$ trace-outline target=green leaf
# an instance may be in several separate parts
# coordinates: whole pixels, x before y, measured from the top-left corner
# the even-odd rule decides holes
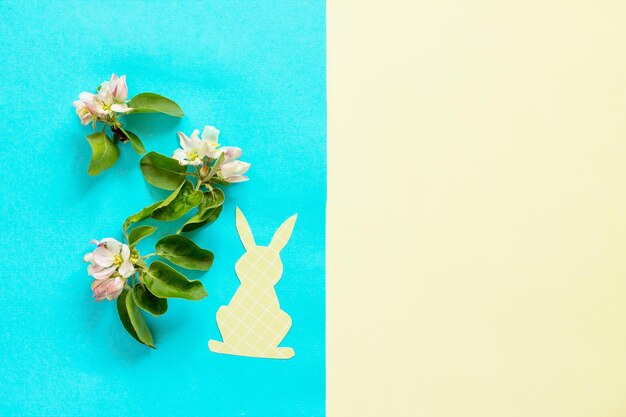
[[[179,164],[176,160],[155,152],[150,152],[143,157],[140,162],[140,166],[145,179],[154,186],[163,189],[170,190],[174,190],[179,187],[181,183],[185,180],[185,174],[187,167]]]
[[[123,231],[127,231],[131,224],[145,219],[151,216],[155,208],[159,207],[162,203],[162,200],[144,208],[138,212],[128,217],[125,221],[123,225]]]
[[[117,308],[120,319],[127,332],[138,341],[152,348],[155,348],[152,335],[138,307],[137,306],[131,289],[130,291],[126,290],[123,291],[118,298],[117,303]]]
[[[92,149],[92,156],[88,170],[89,175],[95,176],[114,165],[118,158],[120,152],[118,148],[109,138],[104,132],[97,132],[86,137]]]
[[[134,286],[132,292],[136,303],[139,307],[153,315],[156,316],[164,314],[167,310],[168,304],[166,299],[157,297],[150,292],[144,284],[140,283]]]
[[[213,222],[218,218],[222,210],[222,205],[225,198],[224,193],[218,188],[213,188],[213,190],[205,192],[203,200],[198,207],[198,213],[189,219],[178,232],[187,232],[195,230]]]
[[[150,266],[148,270],[143,277],[143,282],[151,293],[161,298],[181,298],[191,300],[199,300],[207,296],[205,289],[200,281],[191,281],[168,265],[160,261],[154,261]]]
[[[129,107],[134,109],[129,113],[162,113],[176,117],[183,117],[184,113],[178,104],[171,100],[158,94],[146,92],[147,93],[142,93],[135,96],[128,102]]]
[[[213,262],[214,256],[212,252],[199,247],[191,240],[185,237],[177,235],[170,235],[164,237],[158,241],[155,247],[155,251],[157,255],[172,262],[177,265],[187,269],[200,270],[206,271],[210,268]]]
[[[225,196],[222,190],[218,188],[213,188],[213,189],[204,193],[204,198],[200,206],[199,205],[199,210],[207,210],[211,208],[216,208],[222,205],[225,200]]]
[[[213,178],[218,171],[225,158],[225,154],[221,152],[218,158],[215,162],[210,171],[207,177],[207,179],[209,179]]]
[[[200,190],[195,190],[191,182],[185,179],[185,181],[167,198],[162,202],[160,206],[155,209],[151,217],[157,220],[164,221],[170,221],[175,220],[181,217],[194,207],[198,206],[203,199],[203,194]]]
[[[198,229],[214,222],[218,218],[221,213],[223,206],[219,206],[214,208],[209,209],[201,215],[197,214],[191,218],[179,229],[178,233],[186,232],[190,232]]]
[[[140,155],[144,155],[146,151],[144,146],[142,142],[138,136],[132,132],[130,131],[125,131],[129,140],[134,151]]]
[[[132,247],[136,245],[139,241],[148,236],[152,234],[156,229],[156,227],[150,226],[138,226],[131,231],[128,238],[129,245]]]

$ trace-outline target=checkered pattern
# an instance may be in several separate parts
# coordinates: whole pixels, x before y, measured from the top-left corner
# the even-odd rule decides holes
[[[217,314],[217,321],[224,343],[213,340],[209,341],[209,350],[219,353],[265,358],[288,359],[294,356],[293,348],[277,347],[291,327],[291,319],[281,308],[272,283],[282,275],[282,265],[278,252],[289,240],[295,221],[295,216],[289,219],[280,227],[268,247],[255,246],[251,232],[243,215],[237,211],[237,227],[247,252],[239,262],[237,270],[240,275],[246,274],[240,277],[242,284],[228,306],[221,307]]]

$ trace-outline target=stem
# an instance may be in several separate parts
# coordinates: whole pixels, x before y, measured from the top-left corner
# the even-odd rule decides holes
[[[126,137],[127,138],[129,139],[130,137],[126,131],[120,123],[118,127],[122,132],[123,132]]]
[[[156,256],[156,253],[150,253],[150,254],[142,256],[143,259],[147,259],[153,256]]]
[[[194,168],[196,172],[195,174],[198,180],[197,181],[195,188],[195,190],[199,190],[202,185],[203,181],[200,174],[200,169],[196,166],[194,166]]]

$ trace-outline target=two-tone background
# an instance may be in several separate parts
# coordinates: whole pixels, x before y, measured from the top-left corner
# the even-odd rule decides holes
[[[40,416],[109,415],[324,416],[324,96],[324,3],[319,1],[33,2],[2,1],[0,102],[1,160],[0,253],[5,278],[0,288],[0,405],[3,415]],[[626,220],[626,124],[626,44],[623,26],[626,8],[621,1],[360,1],[338,0],[328,3],[328,229],[327,404],[329,416],[621,417],[626,411]],[[166,152],[175,148],[175,132],[213,123],[222,129],[224,142],[241,146],[253,165],[250,183],[230,190],[230,210],[200,241],[217,253],[216,269],[206,276],[210,297],[201,303],[173,303],[170,315],[158,322],[160,351],[148,355],[119,328],[113,309],[89,303],[88,279],[79,260],[89,240],[118,228],[130,206],[137,209],[160,195],[146,186],[136,170],[136,156],[126,151],[112,172],[92,180],[85,175],[89,149],[69,104],[81,90],[94,88],[113,71],[128,74],[131,92],[153,90],[178,100],[189,116],[182,121],[145,119],[133,122],[149,148]],[[267,240],[281,220],[296,211],[300,213],[293,240],[285,253],[285,279],[280,285],[281,301],[295,320],[287,341],[297,349],[293,364],[211,357],[203,340],[218,336],[212,313],[231,296],[237,285],[231,267],[241,251],[233,226],[234,203],[242,206],[260,240]],[[287,272],[297,262],[299,274]]]

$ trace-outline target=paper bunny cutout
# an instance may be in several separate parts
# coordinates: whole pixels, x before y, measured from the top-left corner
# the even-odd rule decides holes
[[[283,268],[279,253],[286,245],[292,233],[297,218],[297,214],[290,217],[278,228],[268,246],[256,246],[249,224],[238,207],[236,213],[236,227],[246,252],[236,263],[235,269],[241,283],[228,306],[221,306],[216,315],[218,326],[224,342],[210,340],[207,345],[212,352],[261,358],[290,359],[296,354],[291,347],[277,347],[290,329],[292,322],[291,317],[281,309],[274,287],[281,277]]]

